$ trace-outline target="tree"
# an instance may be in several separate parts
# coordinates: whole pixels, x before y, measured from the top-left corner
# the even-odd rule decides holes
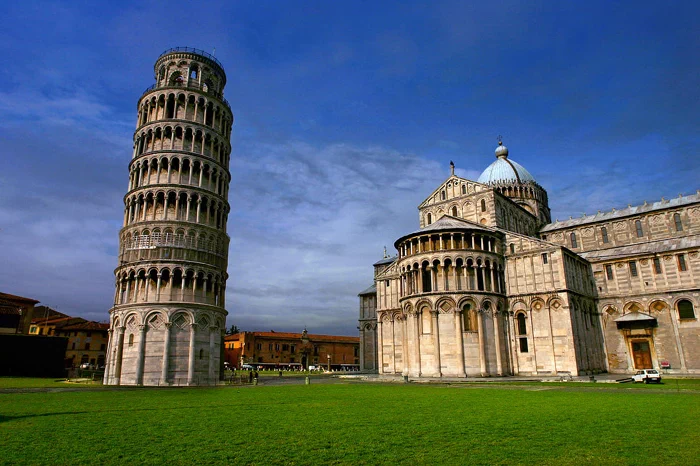
[[[230,328],[226,330],[226,334],[229,335],[230,335],[242,332],[241,331],[235,324],[232,324]]]

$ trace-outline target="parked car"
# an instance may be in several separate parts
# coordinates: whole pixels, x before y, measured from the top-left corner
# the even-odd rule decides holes
[[[638,370],[633,377],[634,382],[643,382],[648,384],[649,382],[661,383],[661,376],[659,372],[655,369],[644,369],[642,370]]]

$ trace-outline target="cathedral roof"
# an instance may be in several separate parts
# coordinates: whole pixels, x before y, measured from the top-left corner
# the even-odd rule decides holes
[[[700,202],[700,190],[694,194],[679,197],[668,200],[663,198],[659,201],[651,203],[645,203],[639,206],[629,206],[626,208],[618,210],[613,209],[611,212],[599,212],[594,215],[585,215],[581,217],[562,221],[556,221],[547,225],[540,229],[540,232],[545,232],[587,224],[615,219],[623,217],[637,215],[654,211],[678,207],[698,202]]]
[[[360,296],[367,295],[376,294],[376,284],[373,284],[373,285],[369,287],[357,295]]]
[[[534,177],[522,166],[513,160],[508,158],[508,150],[499,140],[499,145],[495,152],[497,160],[495,161],[484,170],[476,182],[491,185],[507,184],[518,183],[536,183]]]
[[[454,230],[478,230],[497,234],[498,230],[462,219],[448,215],[444,215],[435,222],[409,234],[403,236],[395,241],[395,248],[404,239],[412,236],[434,232]]]
[[[396,259],[397,261],[397,257],[393,256],[395,257],[386,257],[378,261],[373,264],[375,266],[393,263]]]
[[[700,235],[690,235],[686,236],[656,241],[652,241],[629,245],[589,251],[578,253],[578,255],[589,261],[600,261],[609,260],[638,255],[657,254],[672,251],[693,248],[700,246]]]

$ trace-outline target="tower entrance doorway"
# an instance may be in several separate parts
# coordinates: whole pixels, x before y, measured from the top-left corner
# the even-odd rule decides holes
[[[637,341],[632,341],[632,350],[635,369],[649,369],[653,368],[650,347],[649,340],[639,340]]]

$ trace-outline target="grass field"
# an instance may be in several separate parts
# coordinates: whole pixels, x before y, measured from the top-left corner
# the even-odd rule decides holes
[[[0,463],[9,464],[165,464],[380,464],[474,464],[697,464],[700,453],[700,385],[693,380],[682,389],[669,382],[655,390],[631,388],[627,390],[599,386],[578,388],[578,384],[539,384],[506,388],[496,386],[392,385],[362,383],[243,387],[239,388],[92,390],[18,393],[0,392]],[[7,379],[0,379],[0,386],[7,386]]]

